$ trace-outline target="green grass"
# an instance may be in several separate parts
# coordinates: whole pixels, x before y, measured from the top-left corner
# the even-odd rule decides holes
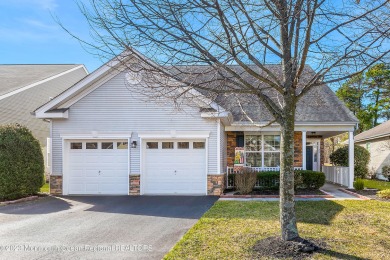
[[[313,201],[297,202],[296,209],[300,235],[305,238],[324,238],[329,248],[323,253],[314,254],[313,259],[390,259],[390,223],[389,219],[390,213],[390,203],[377,201],[354,201]],[[279,211],[278,202],[255,202],[221,201],[215,204],[183,237],[165,257],[167,259],[256,259],[251,247],[259,240],[271,236],[279,235]]]
[[[40,189],[40,192],[43,193],[49,193],[49,183],[45,183]]]
[[[385,181],[371,180],[365,179],[364,182],[364,186],[367,188],[374,188],[379,190],[390,189],[390,182]]]

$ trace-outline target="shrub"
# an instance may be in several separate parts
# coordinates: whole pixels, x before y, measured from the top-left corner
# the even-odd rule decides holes
[[[382,174],[383,176],[388,178],[389,182],[390,180],[390,165],[385,165],[387,166],[383,166],[382,169]]]
[[[324,185],[325,183],[325,174],[321,172],[308,170],[296,170],[295,173],[295,182],[296,189],[318,189]]]
[[[359,178],[365,178],[368,173],[368,165],[370,158],[370,154],[365,148],[358,145],[357,144],[354,148],[354,166],[355,176]],[[330,159],[333,164],[340,166],[348,166],[348,146],[343,147],[338,149],[330,155]]]
[[[390,199],[390,189],[387,189],[377,192],[377,196],[381,198]]]
[[[354,183],[353,184],[353,185],[356,191],[357,190],[363,190],[364,188],[364,180],[359,178],[357,179],[356,179]]]
[[[235,182],[236,190],[241,194],[248,194],[252,191],[254,186],[255,186],[257,180],[257,176],[256,172],[249,170],[245,170],[241,173],[235,174]]]
[[[0,126],[0,200],[9,199],[14,199],[39,192],[40,188],[44,183],[44,163],[40,145],[38,141],[34,138],[32,134],[27,128],[17,125]]]
[[[295,170],[294,173],[294,186],[295,190],[298,189],[318,189],[325,184],[325,174],[321,172],[312,171],[308,170]],[[280,171],[266,171],[262,172],[256,172],[257,178],[257,182],[259,186],[258,188],[263,189],[279,189],[280,179]],[[229,183],[235,183],[236,189],[239,190],[237,186],[237,175],[240,178],[245,178],[240,173],[235,174],[229,174],[228,179],[229,177]],[[241,184],[244,181],[240,180]],[[255,182],[253,185],[256,185],[256,180]],[[245,171],[250,171],[249,169]],[[243,194],[245,193],[239,192]]]
[[[270,189],[277,189],[279,188],[280,176],[280,172],[278,171],[266,171],[262,172],[258,172],[257,174],[257,178],[259,185],[261,188]]]

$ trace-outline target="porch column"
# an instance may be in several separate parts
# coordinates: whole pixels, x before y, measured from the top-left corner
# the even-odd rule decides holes
[[[349,188],[353,188],[354,176],[354,140],[353,131],[350,131],[349,134],[349,164],[348,162],[349,170]]]
[[[306,170],[306,131],[302,131],[302,166],[303,170]]]

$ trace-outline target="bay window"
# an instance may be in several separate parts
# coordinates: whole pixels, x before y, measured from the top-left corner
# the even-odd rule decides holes
[[[245,135],[245,156],[247,165],[253,167],[276,167],[280,166],[280,135]]]

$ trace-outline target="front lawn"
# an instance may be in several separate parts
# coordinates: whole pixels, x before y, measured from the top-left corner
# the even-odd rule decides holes
[[[372,201],[302,201],[297,203],[297,216],[300,235],[305,238],[324,238],[329,248],[324,252],[314,255],[314,259],[390,259],[390,223],[389,219],[390,213],[390,203],[386,202]],[[252,249],[253,245],[259,240],[271,236],[279,235],[279,202],[255,202],[219,201],[194,225],[165,257],[165,259],[251,259],[256,258]]]
[[[390,182],[384,181],[372,180],[364,179],[364,184],[365,188],[372,188],[380,190],[389,189],[390,189]]]

